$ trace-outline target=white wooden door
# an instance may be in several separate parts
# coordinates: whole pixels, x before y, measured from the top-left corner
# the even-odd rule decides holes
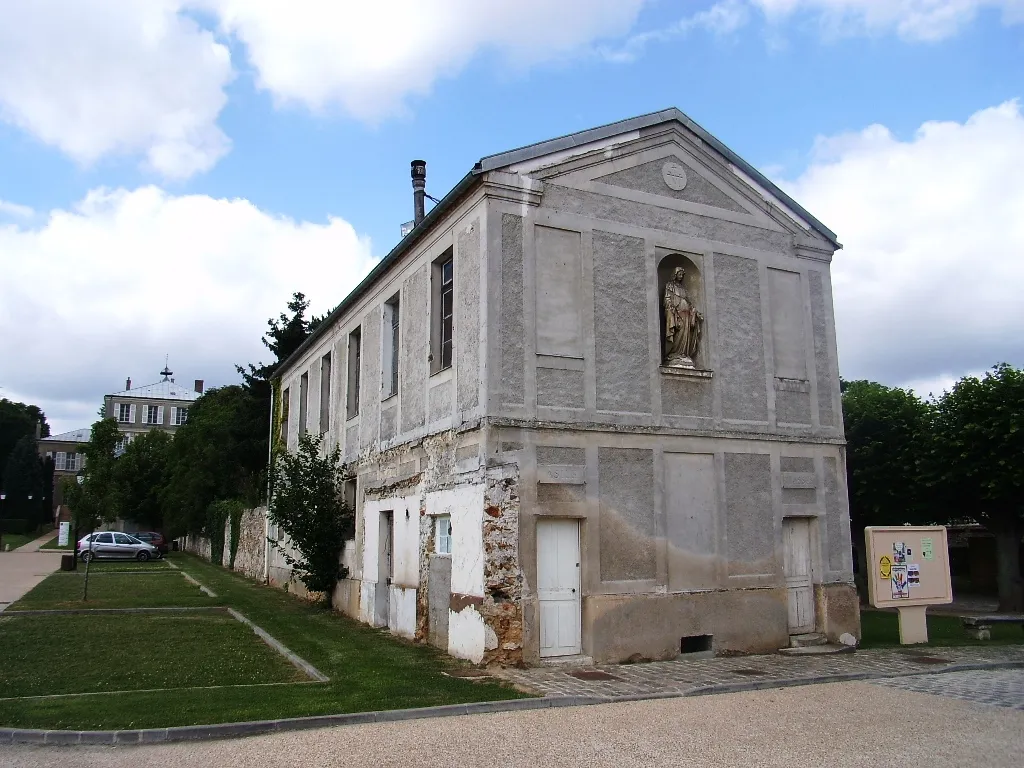
[[[788,611],[790,634],[813,632],[815,625],[814,600],[812,578],[811,549],[811,527],[809,518],[784,518],[783,523],[784,547],[784,571],[788,595]]]
[[[581,614],[579,524],[577,520],[556,519],[541,520],[537,523],[538,593],[540,608],[540,657],[573,655],[581,653]]]

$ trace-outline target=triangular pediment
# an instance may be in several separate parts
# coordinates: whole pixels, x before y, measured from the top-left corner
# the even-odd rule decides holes
[[[830,252],[840,246],[835,235],[751,165],[678,110],[672,108],[483,158],[477,165],[476,172],[500,171],[522,178],[646,204],[793,234],[800,244]]]
[[[740,213],[749,213],[748,209],[732,198],[695,170],[681,163],[678,158],[671,157],[651,161],[595,178],[595,182],[706,205]]]

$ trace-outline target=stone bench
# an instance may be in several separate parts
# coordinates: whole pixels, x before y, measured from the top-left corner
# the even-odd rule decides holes
[[[993,624],[1012,623],[1020,624],[1024,629],[1024,615],[1018,614],[999,614],[993,615],[962,617],[962,624],[969,637],[979,640],[991,640],[991,628]]]

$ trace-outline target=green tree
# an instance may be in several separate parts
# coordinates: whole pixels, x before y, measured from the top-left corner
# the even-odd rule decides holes
[[[6,466],[9,456],[20,439],[27,436],[35,436],[37,424],[40,428],[40,437],[46,437],[50,435],[50,428],[46,421],[45,415],[37,406],[11,401],[5,398],[0,398],[0,472]]]
[[[971,519],[985,526],[995,536],[997,548],[997,572],[1000,611],[1024,612],[1024,581],[1021,574],[1020,547],[1024,529],[1024,372],[1004,363],[996,366],[982,378],[964,377],[939,399],[936,411],[934,483],[944,502],[947,515],[952,520]]]
[[[289,550],[272,541],[309,591],[322,593],[329,607],[332,603],[334,587],[347,573],[340,560],[345,540],[352,537],[354,529],[354,513],[343,500],[343,486],[344,474],[338,448],[322,455],[321,446],[322,438],[306,434],[300,439],[298,453],[282,452],[276,459],[273,469],[275,481],[268,514],[270,521],[281,528],[298,554],[295,558]]]
[[[267,430],[253,430],[253,423],[268,423],[264,410],[269,410],[269,403],[263,404],[239,385],[210,389],[189,408],[188,422],[177,430],[168,450],[168,465],[162,500],[165,528],[173,536],[206,530],[207,510],[214,501],[225,499],[242,499],[254,506],[259,503],[265,485],[267,458]]]
[[[70,508],[72,517],[72,528],[77,538],[80,531],[92,531],[103,521],[113,521],[118,516],[119,508],[115,472],[118,444],[122,438],[115,419],[101,419],[92,425],[90,439],[82,448],[85,458],[85,466],[79,474],[81,484],[74,478],[66,477],[61,481],[64,503]]]
[[[19,439],[8,457],[3,474],[3,488],[7,498],[5,504],[5,518],[31,520],[33,529],[40,520],[41,515],[40,510],[44,508],[45,497],[49,495],[44,493],[44,464],[38,453],[38,445],[33,435],[25,435]]]
[[[113,466],[113,478],[119,516],[148,528],[161,529],[163,520],[161,495],[166,485],[169,455],[172,438],[168,433],[161,430],[152,430],[139,436],[129,444]]]
[[[842,383],[842,403],[847,446],[847,475],[852,535],[857,547],[859,570],[858,584],[864,589],[866,569],[864,541],[864,528],[870,525],[895,525],[924,522],[934,513],[930,508],[931,495],[927,481],[933,407],[910,391],[887,387],[876,382],[859,380]]]

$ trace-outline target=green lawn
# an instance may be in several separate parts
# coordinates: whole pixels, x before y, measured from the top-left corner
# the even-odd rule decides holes
[[[1024,644],[1024,632],[1020,625],[1012,624],[993,625],[992,630],[992,639],[984,641],[975,640],[967,636],[960,619],[956,617],[929,614],[927,618],[929,646],[964,646]],[[897,612],[862,610],[861,615],[862,638],[860,648],[900,647],[898,617]]]
[[[73,550],[74,543],[69,540],[69,544],[62,546],[58,545],[59,535],[56,535],[42,546],[41,549],[56,549],[69,551]]]
[[[219,596],[210,603],[232,606],[332,679],[329,683],[280,685],[268,688],[230,688],[123,693],[119,695],[0,701],[0,726],[40,728],[136,728],[252,720],[427,706],[524,697],[521,693],[499,682],[449,677],[442,672],[465,666],[432,648],[403,641],[389,634],[312,605],[278,589],[260,586],[197,558],[174,552],[170,558]],[[89,584],[116,579],[124,588],[154,579],[163,581],[167,575],[100,576]],[[136,658],[138,644],[114,638],[109,641],[129,663]],[[94,644],[87,630],[78,635],[80,654],[92,657]],[[148,638],[155,650],[163,646],[163,638],[157,633]],[[63,599],[65,586],[57,585],[55,599]],[[25,600],[42,602],[34,590]],[[57,573],[35,589],[39,589],[61,576]],[[23,601],[11,607],[15,610],[28,607]]]
[[[85,579],[84,567],[80,565],[78,572],[58,572],[51,575],[8,609],[9,611],[49,609],[166,607],[182,606],[187,607],[223,605],[222,601],[208,596],[196,586],[188,582],[177,571],[129,573],[124,570],[122,563],[111,563],[108,568],[91,567],[87,602],[82,600]]]
[[[33,532],[26,534],[16,534],[4,533],[2,537],[2,549],[6,550],[9,545],[12,551],[17,548],[33,541],[52,529],[52,525],[47,525]]]
[[[0,615],[0,697],[147,689],[181,688],[191,686],[288,682],[307,679],[302,673],[253,634],[250,628],[224,613],[200,612],[179,614],[34,616]]]

